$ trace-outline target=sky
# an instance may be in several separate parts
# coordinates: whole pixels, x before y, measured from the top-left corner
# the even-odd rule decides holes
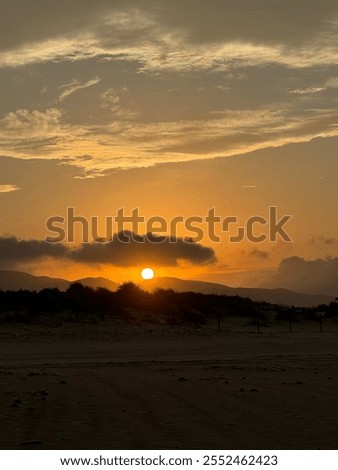
[[[106,276],[116,281],[137,280],[141,266],[152,265],[157,275],[199,279],[235,285],[295,288],[302,291],[338,294],[337,148],[338,142],[338,4],[330,0],[190,0],[154,1],[64,0],[0,0],[2,14],[0,19],[0,268],[75,279],[89,275]],[[204,217],[212,207],[221,218],[236,216],[241,227],[251,216],[268,217],[270,206],[277,207],[278,216],[292,215],[285,227],[292,241],[276,240],[230,242],[226,232],[217,243],[207,236],[205,222],[203,240],[187,243],[188,230],[180,226],[175,234],[167,230],[162,243],[122,243],[115,237],[110,244],[83,244],[78,232],[75,243],[46,244],[46,220],[53,216],[66,217],[68,207],[73,207],[78,216],[98,218],[101,232],[106,218],[123,207],[127,215],[136,207],[145,218],[159,216],[168,221],[175,217]]]

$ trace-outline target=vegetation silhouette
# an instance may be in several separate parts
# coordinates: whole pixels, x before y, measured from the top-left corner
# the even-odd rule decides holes
[[[241,297],[191,292],[176,292],[172,290],[158,289],[151,293],[142,289],[131,281],[122,285],[114,292],[104,288],[91,288],[75,282],[64,292],[56,288],[48,288],[37,292],[25,290],[13,291],[0,291],[0,322],[15,322],[32,323],[38,321],[41,316],[54,319],[60,318],[64,321],[79,322],[98,321],[109,318],[118,318],[129,322],[132,315],[138,316],[141,321],[150,322],[160,322],[171,325],[189,324],[198,327],[204,324],[207,319],[214,319],[216,327],[221,330],[221,321],[227,317],[246,317],[253,323],[258,322],[258,333],[272,315],[274,320],[288,323],[291,332],[293,323],[299,322],[303,319],[319,322],[321,330],[323,317],[329,318],[338,316],[338,298],[329,304],[310,308],[298,308],[253,301],[248,298]]]

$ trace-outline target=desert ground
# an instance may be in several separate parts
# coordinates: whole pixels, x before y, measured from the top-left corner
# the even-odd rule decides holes
[[[286,324],[263,328],[260,334],[244,318],[223,322],[221,332],[211,323],[195,329],[162,325],[125,325],[106,320],[95,324],[34,325],[0,324],[0,412],[1,416],[0,447],[5,449],[337,449],[338,387],[338,323],[324,324],[324,332],[320,333],[317,323],[309,322],[297,325],[290,334]]]

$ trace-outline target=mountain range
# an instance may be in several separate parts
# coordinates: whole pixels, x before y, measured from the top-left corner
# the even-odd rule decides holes
[[[144,281],[139,284],[145,290],[153,291],[157,288],[172,289],[177,292],[183,292],[187,291],[198,292],[206,294],[213,294],[233,296],[247,297],[255,301],[265,301],[270,303],[287,305],[292,306],[307,307],[330,303],[334,298],[333,296],[301,293],[281,288],[272,289],[258,288],[249,288],[241,287],[235,288],[223,284],[200,281],[192,280],[184,280],[176,278],[166,277],[162,277],[151,280]]]
[[[62,291],[67,290],[70,285],[75,282],[79,282],[86,286],[94,288],[101,287],[114,291],[118,288],[119,284],[105,278],[100,277],[94,278],[89,277],[73,281],[66,280],[61,278],[54,278],[46,276],[35,276],[27,273],[16,271],[8,271],[0,270],[0,290],[17,290],[24,289],[33,291],[34,290],[38,291],[45,288],[57,288]]]
[[[177,292],[184,292],[188,291],[209,294],[213,294],[233,296],[248,297],[255,301],[264,301],[277,304],[292,305],[300,307],[315,306],[321,304],[326,304],[333,300],[333,297],[326,295],[308,294],[296,292],[285,289],[246,288],[242,287],[234,288],[223,284],[192,280],[186,280],[170,277],[159,277],[152,280],[142,281],[138,284],[142,289],[152,291],[158,288],[167,289],[171,289]],[[44,288],[57,288],[62,291],[66,291],[72,283],[77,282],[89,287],[95,288],[102,287],[114,291],[119,287],[118,283],[103,277],[90,277],[71,281],[60,278],[55,278],[44,276],[35,276],[24,272],[0,270],[0,290],[18,290],[23,289],[39,291]]]

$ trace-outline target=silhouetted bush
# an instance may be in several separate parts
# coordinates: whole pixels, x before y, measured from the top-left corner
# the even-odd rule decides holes
[[[178,293],[171,290],[158,289],[151,293],[143,290],[135,284],[130,282],[120,286],[117,291],[113,292],[103,288],[94,289],[78,283],[71,284],[66,292],[62,292],[57,289],[44,289],[39,292],[25,290],[0,292],[0,321],[30,322],[35,321],[41,316],[61,317],[70,321],[97,321],[104,318],[120,317],[129,322],[139,314],[139,321],[146,321],[156,323],[160,322],[173,325],[188,324],[200,326],[209,318],[217,321],[220,329],[220,320],[230,316],[238,316],[250,319],[255,322],[259,313],[261,321],[267,320],[264,313],[269,312],[269,318],[273,317],[275,311],[275,319],[281,321],[299,321],[303,319],[318,321],[319,314],[329,316],[338,316],[338,299],[328,305],[320,305],[317,309],[291,307],[272,305],[265,302],[255,302],[250,299],[237,296],[231,296],[185,292]]]

